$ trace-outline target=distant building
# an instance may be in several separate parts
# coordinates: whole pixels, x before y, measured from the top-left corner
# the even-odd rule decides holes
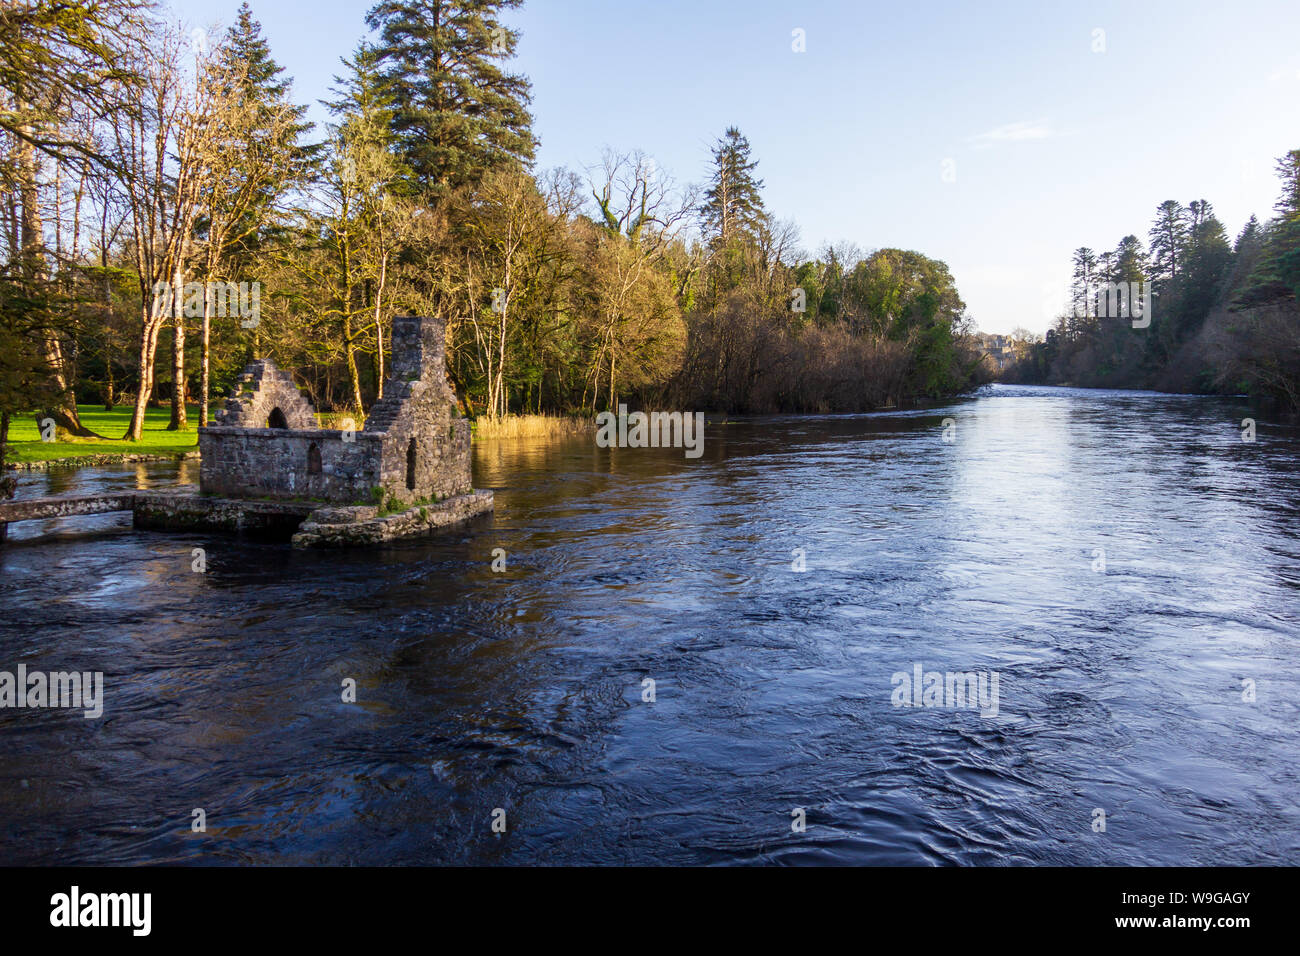
[[[982,358],[995,371],[1003,371],[1016,363],[1018,359],[1017,353],[1012,341],[1008,336],[995,334],[979,333],[976,338],[979,343]]]

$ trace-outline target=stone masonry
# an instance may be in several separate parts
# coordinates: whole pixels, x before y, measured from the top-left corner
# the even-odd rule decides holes
[[[261,359],[251,363],[239,377],[236,392],[228,399],[224,408],[216,413],[218,425],[251,428],[316,429],[317,425],[312,406],[298,390],[290,374],[280,370],[268,359]],[[274,422],[270,421],[278,408],[281,416]]]

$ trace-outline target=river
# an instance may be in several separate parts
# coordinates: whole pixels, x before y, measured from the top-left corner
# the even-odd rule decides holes
[[[1242,441],[1243,403],[1147,393],[994,386],[943,408],[873,415],[710,420],[698,460],[671,449],[601,449],[588,440],[485,442],[475,446],[475,485],[496,491],[496,513],[445,535],[378,550],[314,552],[230,536],[133,532],[122,515],[16,525],[0,554],[0,669],[103,671],[103,718],[61,710],[0,709],[0,863],[659,864],[1298,864],[1300,853],[1300,430],[1260,424],[1255,442]],[[996,716],[958,705],[898,706],[897,684],[916,669],[998,675]],[[23,475],[19,496],[195,481],[191,462]]]

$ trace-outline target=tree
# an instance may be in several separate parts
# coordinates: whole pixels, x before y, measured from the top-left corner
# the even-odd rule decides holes
[[[1095,288],[1096,279],[1097,257],[1089,247],[1080,247],[1073,253],[1071,286],[1072,292],[1073,320],[1071,329],[1087,328],[1087,323],[1084,318],[1096,315]]]
[[[1147,280],[1148,263],[1141,242],[1136,235],[1131,234],[1122,238],[1113,255],[1113,270],[1108,281],[1119,283],[1134,283]]]
[[[59,315],[68,305],[59,301],[53,285],[47,282],[36,286],[15,268],[0,269],[0,500],[13,496],[15,484],[4,472],[10,423],[15,416],[36,410],[60,397],[43,344],[50,330],[58,327]],[[7,525],[0,522],[0,542],[5,538]]]
[[[754,237],[762,220],[763,204],[760,191],[763,183],[753,175],[758,163],[750,157],[751,145],[736,127],[729,127],[712,150],[713,168],[700,213],[709,243],[713,248],[726,247],[732,240],[742,236]]]
[[[284,70],[275,62],[247,3],[243,4],[213,59],[206,63],[199,81],[209,87],[214,138],[205,158],[205,206],[194,227],[204,242],[200,267],[204,284],[201,319],[200,424],[207,425],[210,391],[212,288],[213,280],[235,280],[257,275],[258,261],[265,258],[264,239],[283,217],[279,208],[285,196],[311,179],[317,150],[301,146],[300,140],[313,126],[303,120],[306,108],[291,102],[291,82],[279,76]],[[183,389],[173,394],[172,428],[184,424]]]
[[[186,42],[178,26],[162,27],[132,46],[130,54],[139,74],[147,77],[137,110],[114,116],[109,130],[120,198],[130,212],[127,242],[138,280],[141,307],[138,346],[139,382],[126,438],[135,442],[141,439],[145,411],[154,389],[158,337],[170,314],[179,337],[183,335],[183,292],[187,263],[192,253],[195,226],[209,184],[206,162],[220,129],[213,121],[215,87],[209,83],[192,83],[185,67]],[[203,60],[195,67],[202,75]]]
[[[335,162],[339,164],[339,197],[352,211],[357,234],[344,236],[335,228],[335,236],[347,243],[346,254],[357,257],[365,297],[364,307],[373,315],[376,398],[383,398],[384,368],[383,320],[391,261],[399,249],[404,224],[409,222],[409,210],[403,206],[395,190],[401,171],[391,131],[393,105],[379,73],[379,54],[373,46],[363,41],[351,59],[344,59],[347,75],[335,78],[336,99],[326,105],[338,121],[331,129]],[[364,330],[354,330],[350,305],[345,320],[346,357],[354,401],[360,411],[360,386],[353,351],[354,341]]]
[[[1188,322],[1198,326],[1219,298],[1219,285],[1230,266],[1232,249],[1221,221],[1215,216],[1211,204],[1204,199],[1189,203],[1190,224],[1185,263],[1183,304]]]
[[[234,113],[231,134],[226,137],[223,148],[248,155],[242,192],[248,196],[240,216],[234,218],[226,249],[235,270],[245,273],[261,256],[261,242],[271,238],[284,219],[281,206],[286,197],[313,177],[322,147],[302,144],[315,125],[305,119],[307,107],[292,100],[292,82],[274,59],[248,4],[243,2],[233,23],[217,48],[211,72],[222,102]],[[268,178],[263,168],[274,167],[276,174]]]
[[[606,151],[602,168],[592,174],[591,192],[600,214],[600,227],[590,254],[593,309],[591,332],[593,353],[589,379],[592,408],[596,407],[601,389],[605,389],[609,409],[617,406],[620,387],[639,387],[665,378],[678,370],[686,332],[670,281],[658,267],[697,202],[693,188],[678,189],[673,179],[639,151],[623,154]]]
[[[523,0],[383,0],[367,14],[367,25],[381,34],[376,53],[385,94],[392,105],[391,125],[410,186],[434,200],[444,200],[452,189],[478,184],[489,171],[506,167],[520,168],[532,162],[535,146],[528,107],[531,86],[525,77],[505,71],[500,65],[514,54],[519,34],[500,24],[499,12],[518,7]]]
[[[52,268],[41,204],[46,163],[78,165],[84,170],[103,161],[81,124],[68,121],[77,114],[93,117],[128,107],[125,97],[115,98],[114,93],[137,87],[140,75],[122,63],[120,52],[137,34],[147,4],[138,0],[105,0],[96,3],[31,0],[0,5],[0,130],[12,145],[0,162],[0,187],[15,197],[21,279],[28,287],[25,294],[32,301],[42,298]],[[77,416],[73,375],[65,356],[61,330],[47,323],[40,328],[44,365],[53,382],[46,394],[50,413],[60,428],[82,436],[93,436]]]
[[[1177,278],[1183,252],[1188,239],[1188,211],[1175,200],[1167,200],[1158,206],[1156,219],[1149,231],[1152,277],[1158,281],[1171,281]]]
[[[1258,260],[1238,301],[1239,305],[1252,305],[1283,299],[1300,300],[1300,150],[1291,150],[1277,161],[1277,169],[1283,188],[1275,207],[1277,216],[1258,238],[1262,248],[1258,254]]]

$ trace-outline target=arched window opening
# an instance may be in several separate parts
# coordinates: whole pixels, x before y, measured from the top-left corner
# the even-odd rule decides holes
[[[309,475],[317,475],[322,473],[322,461],[320,447],[314,442],[309,445],[307,460],[307,470]]]
[[[287,420],[282,410],[277,405],[271,412],[268,418],[267,427],[275,429],[288,429]]]
[[[406,485],[407,489],[414,491],[416,487],[417,442],[413,436],[409,441],[407,452],[407,462]]]

